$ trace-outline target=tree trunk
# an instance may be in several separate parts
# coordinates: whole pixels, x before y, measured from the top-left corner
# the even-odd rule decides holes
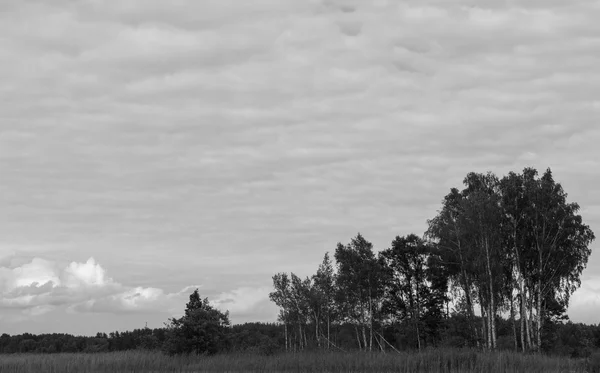
[[[527,315],[527,293],[525,288],[523,276],[519,269],[519,278],[520,312],[520,320],[521,328],[520,332],[521,336],[521,343],[522,351],[525,352],[529,348],[530,344],[529,325]]]
[[[512,323],[513,329],[513,334],[514,350],[518,352],[518,348],[517,333],[514,306],[514,299],[512,295],[512,288],[511,290],[510,311],[510,315]]]
[[[369,351],[372,351],[373,337],[373,309],[372,304],[371,289],[369,289],[369,339]]]
[[[367,351],[368,346],[367,341],[365,324],[363,321],[362,326],[362,332],[363,342],[364,350]]]
[[[419,328],[419,323],[417,318],[416,326],[416,330],[418,346],[418,350],[421,351],[421,344]]]
[[[496,348],[496,338],[495,315],[494,294],[493,283],[493,279],[491,270],[490,257],[490,251],[488,238],[486,236],[485,240],[486,258],[487,271],[489,283],[489,312],[488,316],[489,322],[489,328],[490,344],[493,350]]]
[[[379,346],[382,353],[385,353],[383,337],[381,336],[377,336],[376,334],[375,339]]]
[[[541,280],[541,276],[543,268],[542,267],[542,254],[541,250],[538,250],[539,254],[539,273],[536,292],[537,292],[537,299],[536,322],[536,335],[537,343],[536,348],[537,352],[541,352],[541,338],[542,316],[542,295],[541,288],[542,290]]]
[[[315,316],[315,336],[317,343],[318,348],[320,348],[321,347],[319,331],[318,315],[316,313]]]
[[[288,350],[288,338],[287,327],[287,323],[284,323],[284,331],[285,343],[285,347],[286,353]]]
[[[520,326],[520,330],[521,348],[524,353],[530,344],[529,325],[527,315],[527,295],[524,283],[523,274],[522,274],[518,257],[517,258],[517,266],[519,289],[519,304]],[[516,247],[515,248],[515,252],[518,254]]]
[[[362,300],[364,299],[362,296],[362,291],[361,294],[361,301],[360,305],[361,311],[361,321],[360,319],[362,336],[363,347],[364,351],[367,351],[368,347],[368,346],[365,327],[366,322],[365,311],[365,305]]]
[[[521,291],[520,296],[519,302],[520,310],[520,328],[521,344],[522,352],[525,352],[526,348],[525,337],[525,310],[524,295]]]
[[[467,276],[465,262],[462,253],[462,248],[458,229],[456,229],[456,233],[457,245],[460,262],[460,267],[462,271],[463,286],[464,288],[468,311],[468,320],[470,336],[472,339],[476,332],[476,328],[474,324],[474,307],[470,296],[470,292],[471,286]],[[477,337],[475,334],[475,338],[478,348],[479,346],[479,342]]]
[[[469,332],[470,330],[470,337],[473,338],[475,333],[474,318],[474,306],[471,298],[470,289],[470,283],[466,272],[463,268],[462,272],[464,292],[465,292],[465,298],[467,305]],[[476,342],[478,346],[478,342],[479,344],[477,337],[475,336]],[[461,260],[462,263],[462,254],[460,254]]]
[[[491,306],[488,302],[488,306],[486,311],[487,329],[488,349],[493,349],[494,347],[493,342],[493,338],[492,315]]]
[[[358,346],[359,350],[362,350],[361,345],[360,335],[358,329],[358,327],[355,323],[355,330],[357,338]]]
[[[421,349],[420,328],[420,313],[421,309],[420,300],[420,290],[419,281],[415,281],[416,283],[415,287],[416,289],[415,297],[416,303],[416,328],[417,334],[418,346],[419,352]]]
[[[523,352],[525,352],[525,322],[526,316],[524,319],[525,309],[525,294],[523,280],[523,274],[521,269],[521,265],[519,252],[517,242],[517,228],[518,222],[516,218],[513,221],[513,248],[515,255],[515,265],[517,273],[517,279],[519,295],[520,300],[519,303],[520,325],[520,333],[521,347]],[[511,299],[511,312],[514,312],[512,308],[513,304]],[[515,209],[517,205],[517,200],[515,197]],[[517,342],[516,339],[516,332],[515,335],[515,347]],[[516,327],[514,324],[513,326],[515,329]]]
[[[481,334],[484,341],[485,346],[489,349],[490,348],[489,341],[488,332],[486,326],[487,319],[486,318],[484,307],[482,303],[482,301],[480,301],[480,307],[482,322],[482,330]]]
[[[532,306],[531,304],[531,300],[528,300],[526,304],[525,316],[526,322],[526,331],[527,345],[527,349],[531,349],[532,348],[531,327],[531,316],[532,312],[531,310]]]
[[[494,301],[491,306],[492,311],[490,316],[491,320],[492,330],[492,345],[495,350],[497,347],[497,333],[496,320],[495,318],[496,314],[496,310],[494,306]]]
[[[328,308],[327,315],[327,340],[328,338],[327,346],[328,351],[330,348],[330,343],[331,345],[330,338],[330,312]]]
[[[307,339],[306,328],[304,328],[304,347],[306,348],[308,345]]]

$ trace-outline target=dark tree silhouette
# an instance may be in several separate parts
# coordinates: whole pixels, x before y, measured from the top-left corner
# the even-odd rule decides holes
[[[197,288],[190,296],[189,301],[186,306],[185,315],[178,319],[173,317],[167,325],[167,338],[163,346],[163,351],[170,355],[181,354],[213,354],[218,352],[227,348],[228,342],[228,333],[230,324],[228,312],[223,313],[210,305],[207,298],[201,299]]]

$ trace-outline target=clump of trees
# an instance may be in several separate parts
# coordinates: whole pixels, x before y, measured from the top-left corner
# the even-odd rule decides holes
[[[315,275],[302,279],[294,274],[279,273],[273,276],[274,291],[269,296],[280,308],[279,320],[284,326],[285,349],[301,350],[309,346],[308,337],[319,347],[337,347],[330,335],[331,326],[352,325],[358,348],[364,350],[396,348],[388,339],[419,349],[426,345],[437,345],[452,338],[446,333],[450,325],[449,319],[462,320],[466,331],[462,344],[493,349],[500,347],[498,337],[498,324],[502,315],[508,315],[513,349],[534,351],[551,350],[553,325],[565,319],[570,295],[580,286],[580,276],[591,252],[589,245],[595,238],[593,232],[582,220],[577,203],[567,201],[567,195],[548,169],[540,177],[534,168],[526,168],[519,174],[512,172],[500,179],[492,173],[482,174],[470,173],[465,177],[463,190],[452,188],[444,198],[438,214],[428,221],[428,228],[423,237],[412,234],[394,239],[390,247],[375,254],[372,244],[359,234],[346,245],[338,243],[334,254],[335,265],[326,254]]]
[[[201,299],[197,288],[189,297],[189,301],[186,306],[185,313],[181,318],[172,318],[167,325],[167,336],[163,346],[163,351],[170,355],[183,354],[213,354],[227,349],[229,340],[228,335],[230,323],[228,312],[223,313],[209,304],[208,298]]]

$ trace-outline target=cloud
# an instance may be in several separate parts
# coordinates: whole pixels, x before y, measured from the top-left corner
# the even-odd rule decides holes
[[[60,284],[60,280],[56,275],[56,271],[54,267],[54,263],[38,258],[34,258],[31,262],[12,269],[4,267],[0,267],[0,288],[4,291],[10,291],[16,288],[30,286],[37,287],[41,287],[47,284]]]
[[[14,267],[0,267],[0,309],[20,311],[20,316],[13,313],[9,320],[22,320],[23,315],[27,317],[37,317],[51,313],[65,316],[69,314],[133,314],[138,315],[162,313],[177,317],[182,315],[190,293],[201,285],[191,285],[175,292],[167,292],[161,288],[124,285],[107,276],[105,269],[91,257],[84,263],[72,262],[62,268],[55,262],[40,258],[33,258],[30,262]],[[229,310],[233,322],[259,321],[269,321],[275,314],[274,307],[268,299],[269,288],[265,287],[255,288],[246,286],[221,293],[211,294],[210,300],[214,306],[224,311]]]
[[[100,265],[95,262],[94,258],[90,258],[86,263],[80,263],[72,262],[64,271],[64,282],[66,287],[96,286],[101,287],[109,284],[111,280],[105,278],[105,271]]]
[[[165,294],[162,289],[152,288],[144,288],[139,287],[125,290],[116,294],[112,294],[78,303],[70,307],[68,311],[83,312],[94,312],[98,313],[109,312],[132,312],[141,313],[160,310],[166,311],[173,306],[167,303],[169,297]]]
[[[213,299],[211,303],[216,307],[223,310],[229,310],[232,322],[236,323],[261,321],[266,322],[271,322],[275,321],[277,314],[277,307],[272,303],[268,297],[271,289],[267,287],[261,287],[257,288],[249,287],[240,287],[228,292],[221,293],[217,297]]]
[[[594,322],[595,318],[597,318],[597,310],[600,309],[600,276],[594,274],[588,276],[584,275],[581,287],[571,296],[568,312],[570,319],[576,322]]]
[[[31,316],[38,316],[59,308],[73,312],[118,313],[127,312],[174,312],[188,294],[189,286],[177,293],[166,293],[161,289],[149,287],[129,287],[121,284],[106,276],[106,270],[91,257],[84,263],[72,262],[62,269],[55,262],[39,258],[34,258],[29,262],[17,267],[0,267],[0,286],[2,290],[0,303],[1,307],[19,309],[25,314]]]

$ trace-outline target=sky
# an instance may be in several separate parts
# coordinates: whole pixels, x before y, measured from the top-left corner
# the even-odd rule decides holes
[[[123,0],[110,2],[97,0],[1,0],[0,9],[0,334],[63,332],[84,335],[162,325],[170,317],[182,315],[189,294],[196,288],[219,308],[229,310],[233,322],[276,321],[277,309],[268,299],[273,274],[284,271],[306,276],[313,274],[324,254],[361,232],[379,250],[387,248],[396,235],[422,234],[451,187],[460,187],[467,172],[493,172],[500,176],[531,166],[543,171],[549,166],[573,202],[579,202],[584,221],[600,235],[600,150],[600,3],[589,0],[433,0],[429,1],[235,0]],[[579,290],[573,295],[568,313],[573,322],[597,323],[600,306],[600,255],[596,241]]]

